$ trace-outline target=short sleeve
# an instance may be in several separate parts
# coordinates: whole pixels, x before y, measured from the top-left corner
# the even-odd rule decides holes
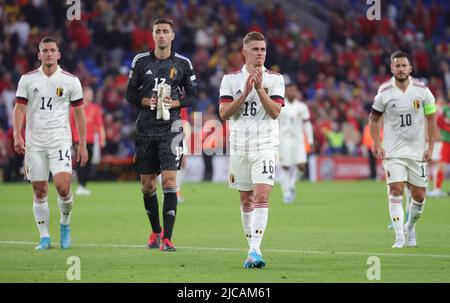
[[[269,88],[269,92],[268,93],[271,99],[276,102],[282,104],[280,105],[284,106],[285,86],[284,81],[284,77],[281,75],[277,75],[274,79],[272,86]]]
[[[435,103],[435,99],[429,88],[426,88],[424,92],[424,102],[425,106],[427,104],[433,104]]]
[[[230,76],[224,75],[221,82],[219,96],[219,104],[230,102],[234,101],[233,100],[233,95]]]
[[[16,98],[17,102],[19,102],[23,104],[27,104],[28,100],[28,96],[27,81],[25,77],[23,76],[22,76],[19,81],[16,94]]]
[[[374,99],[374,102],[372,106],[372,109],[379,113],[384,113],[385,111],[385,105],[382,98],[381,94],[377,94]]]
[[[302,115],[303,121],[307,121],[310,120],[310,112],[307,105],[305,104],[304,103],[303,110],[303,117]]]
[[[73,84],[72,89],[70,96],[70,102],[74,102],[79,101],[83,99],[83,93],[81,84],[79,79],[76,77]]]

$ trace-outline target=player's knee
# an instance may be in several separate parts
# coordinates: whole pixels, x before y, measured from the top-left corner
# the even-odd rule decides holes
[[[165,177],[167,178],[163,178],[162,183],[162,187],[165,188],[171,188],[176,187],[176,178],[174,177]]]
[[[391,187],[390,190],[390,195],[395,196],[399,196],[403,195],[403,188],[393,187]]]
[[[248,208],[252,207],[254,201],[253,196],[254,195],[250,192],[242,192],[241,190],[240,194],[240,198],[241,206],[244,208]]]
[[[300,164],[299,163],[298,168],[301,172],[304,172],[306,168],[306,165],[304,164]]]
[[[70,183],[69,185],[65,184],[58,184],[60,185],[56,185],[56,188],[58,193],[60,197],[67,197],[70,193]]]
[[[423,202],[425,198],[425,192],[423,191],[417,191],[413,193],[411,193],[411,195],[413,199],[414,200],[418,202]]]
[[[268,193],[256,193],[254,196],[254,202],[255,204],[266,203],[268,202],[268,195],[269,197]]]
[[[141,180],[141,184],[143,193],[145,194],[149,194],[155,191],[156,191],[156,180],[147,179],[145,180]]]
[[[241,205],[243,209],[250,209],[253,205],[253,203],[251,199],[242,200],[241,198]]]
[[[44,198],[48,196],[48,192],[46,188],[43,188],[39,189],[35,189],[34,193],[36,198],[39,199],[39,200]]]

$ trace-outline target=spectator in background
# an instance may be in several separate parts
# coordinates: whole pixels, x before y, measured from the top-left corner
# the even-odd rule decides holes
[[[86,132],[87,148],[89,157],[85,166],[81,166],[77,165],[78,186],[75,192],[78,195],[91,195],[91,191],[86,188],[88,180],[91,178],[92,168],[92,163],[95,149],[100,147],[103,148],[106,146],[106,137],[103,118],[102,108],[97,104],[92,102],[94,99],[94,92],[91,87],[85,86],[83,89],[83,99],[85,103],[85,110],[87,127]],[[71,109],[70,118],[73,143],[76,151],[79,142],[79,135],[75,123],[74,113]]]
[[[328,145],[328,149],[326,150],[326,154],[329,155],[341,155],[345,154],[345,137],[340,123],[336,122],[332,122],[332,127],[331,129],[323,128],[322,130],[325,135]]]
[[[368,117],[367,112],[358,112],[358,106],[375,96],[377,87],[390,77],[386,68],[389,64],[386,56],[394,49],[404,49],[413,53],[419,75],[428,75],[431,91],[441,90],[448,91],[450,84],[448,49],[450,40],[449,3],[441,0],[431,4],[426,1],[417,6],[410,6],[408,1],[395,1],[389,5],[380,22],[370,21],[354,1],[343,1],[339,7],[332,1],[321,1],[321,6],[331,13],[327,16],[321,16],[323,23],[329,26],[329,33],[325,41],[307,21],[292,17],[295,12],[286,10],[284,4],[277,4],[267,1],[262,6],[246,5],[244,1],[233,1],[233,5],[229,5],[230,0],[198,1],[82,1],[82,20],[67,22],[65,1],[26,1],[5,1],[0,22],[0,75],[11,74],[13,84],[17,83],[20,75],[38,66],[35,53],[35,46],[46,31],[54,31],[56,36],[61,38],[65,55],[60,65],[78,76],[82,83],[91,85],[97,92],[105,91],[105,97],[98,92],[105,114],[110,114],[110,123],[108,152],[118,156],[123,153],[128,137],[124,129],[133,127],[136,110],[130,107],[124,112],[123,102],[124,98],[121,88],[114,83],[114,78],[120,69],[126,67],[126,75],[132,59],[139,51],[155,48],[149,23],[168,12],[175,20],[175,30],[177,38],[174,42],[174,47],[181,54],[195,59],[199,87],[212,98],[218,90],[223,74],[239,69],[243,62],[239,44],[233,43],[247,31],[266,31],[268,40],[267,66],[279,65],[282,73],[287,73],[297,83],[311,110],[313,127],[319,129],[325,118],[341,123],[345,121],[331,114],[332,108],[346,103],[345,111],[354,108],[359,133]],[[324,153],[326,148],[322,132],[317,132],[317,150]],[[351,93],[356,89],[361,91],[361,99],[353,98]],[[4,84],[0,78],[0,95]],[[355,148],[358,154],[359,142]],[[4,113],[0,117],[4,123]],[[2,124],[5,131],[9,127]]]
[[[212,137],[208,137],[212,132],[206,132],[202,130],[202,144],[203,148],[202,151],[202,155],[204,163],[204,170],[203,181],[212,181],[213,177],[213,154],[216,146],[214,145],[218,143],[213,140],[206,140]],[[203,125],[210,120],[220,120],[216,113],[216,108],[211,102],[207,107],[205,111],[202,116],[203,120]],[[215,131],[214,129],[211,131]]]
[[[23,169],[23,162],[24,156],[20,154],[15,152],[14,147],[14,140],[13,129],[12,127],[7,130],[5,141],[6,145],[6,155],[7,157],[5,166],[4,179],[5,182],[18,182],[24,180]],[[23,129],[22,137],[25,138],[25,132]],[[0,140],[1,141],[4,139]]]
[[[370,179],[376,180],[376,159],[373,153],[373,140],[371,136],[370,135],[370,129],[368,124],[364,125],[362,140],[362,145],[361,149],[363,156],[365,156],[368,160],[370,172]]]

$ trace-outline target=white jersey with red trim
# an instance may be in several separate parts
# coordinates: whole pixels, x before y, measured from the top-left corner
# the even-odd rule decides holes
[[[71,74],[63,70],[58,66],[57,70],[49,77],[43,72],[42,67],[33,71],[23,75],[19,81],[16,96],[16,102],[21,103],[26,105],[26,151],[40,151],[55,148],[63,144],[70,144],[72,143],[69,119],[69,105],[75,106],[82,105],[82,100],[83,96],[81,84],[78,78]]]
[[[231,154],[235,154],[250,153],[269,150],[277,151],[279,143],[279,124],[277,119],[272,119],[266,112],[254,87],[241,107],[230,119],[229,125],[230,137],[230,150]],[[224,75],[220,88],[220,103],[231,102],[239,97],[242,93],[249,75],[244,65],[240,71]],[[275,72],[269,70],[263,67],[263,75],[262,86],[273,101],[279,103],[284,107],[284,98],[285,88],[283,76]]]
[[[299,145],[299,146],[304,147],[305,134],[306,130],[304,124],[310,120],[310,112],[307,105],[303,102],[295,98],[292,102],[285,102],[285,106],[280,114],[279,118],[280,130],[280,139],[283,141],[292,141]],[[313,137],[308,135],[308,143],[313,145]]]
[[[375,113],[383,114],[384,125],[383,130],[383,140],[386,158],[408,158],[418,161],[422,160],[425,149],[425,107],[435,104],[435,99],[431,92],[425,85],[414,78],[410,77],[410,83],[405,92],[398,88],[395,83],[394,76],[390,81],[383,83],[380,87],[376,96],[372,107]]]

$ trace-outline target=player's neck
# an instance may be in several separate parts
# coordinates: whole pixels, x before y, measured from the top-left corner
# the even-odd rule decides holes
[[[49,77],[53,75],[56,71],[58,69],[58,65],[57,64],[53,64],[53,65],[49,67],[44,64],[41,67],[43,72],[45,72],[43,73]]]
[[[245,68],[247,71],[247,72],[251,73],[253,71],[257,69],[262,69],[262,66],[258,66],[249,64],[245,64]]]
[[[405,80],[406,81],[401,82],[397,80],[395,80],[395,84],[398,88],[404,92],[405,92],[410,84],[410,80],[409,78]]]
[[[160,48],[156,47],[154,52],[157,59],[163,60],[169,58],[171,53],[171,48],[169,47],[162,49],[158,49]]]

